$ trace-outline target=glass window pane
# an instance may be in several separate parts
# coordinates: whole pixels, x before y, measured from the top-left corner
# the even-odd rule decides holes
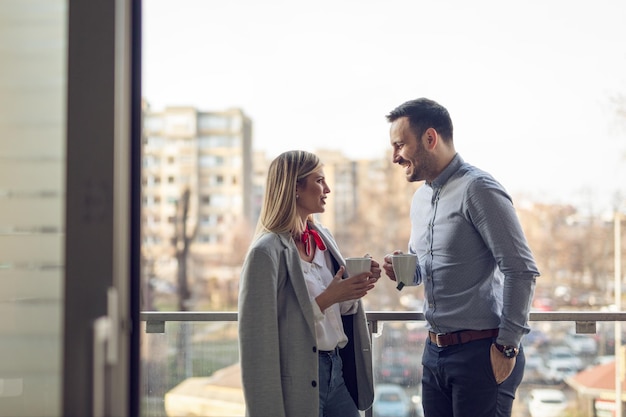
[[[64,204],[66,45],[67,2],[63,0],[5,0],[0,2],[1,44],[0,57],[0,177],[0,324],[0,402],[0,416],[59,416],[61,412],[61,379],[63,290]]]

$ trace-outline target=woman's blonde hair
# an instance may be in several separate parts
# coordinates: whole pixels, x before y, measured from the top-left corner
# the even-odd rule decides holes
[[[256,237],[268,232],[279,233],[290,232],[295,238],[301,234],[305,226],[296,209],[296,186],[303,183],[304,179],[313,172],[319,169],[322,165],[319,157],[312,153],[304,151],[295,150],[282,153],[271,162],[268,172],[262,208],[256,230]],[[313,222],[313,217],[309,216],[308,220]]]

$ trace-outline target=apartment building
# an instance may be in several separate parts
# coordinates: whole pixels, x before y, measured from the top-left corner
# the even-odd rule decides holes
[[[192,107],[168,107],[160,111],[154,111],[144,105],[142,176],[142,253],[146,267],[145,271],[154,280],[181,284],[179,261],[186,259],[186,279],[194,288],[193,294],[201,293],[209,280],[228,280],[238,277],[240,264],[249,238],[257,210],[254,204],[252,160],[252,121],[242,110],[236,108],[219,111],[201,111]]]
[[[252,226],[255,230],[263,202],[263,200],[267,179],[267,175],[271,161],[267,156],[265,151],[253,151],[253,162],[252,166],[253,172],[253,182],[252,203],[253,209]]]

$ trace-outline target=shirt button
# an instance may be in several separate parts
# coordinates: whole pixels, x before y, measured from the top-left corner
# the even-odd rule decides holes
[[[312,387],[316,387],[317,386],[317,382],[314,380],[312,382],[311,381]]]

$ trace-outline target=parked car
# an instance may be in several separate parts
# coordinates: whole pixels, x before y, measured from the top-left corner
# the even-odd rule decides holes
[[[538,329],[533,329],[524,337],[523,342],[525,348],[534,347],[538,349],[542,348],[548,345],[550,340],[547,334],[542,331]]]
[[[559,417],[567,407],[567,399],[565,395],[561,390],[553,389],[534,389],[529,392],[528,401],[528,410],[531,417]]]
[[[402,387],[394,384],[378,384],[375,388],[375,394],[373,406],[373,417],[411,417],[413,414],[413,403]]]
[[[560,384],[562,383],[579,372],[569,361],[552,360],[549,365],[546,372],[546,382],[554,384]]]
[[[601,365],[613,362],[617,361],[616,360],[614,355],[601,355],[603,356],[598,356],[593,359],[592,364],[593,366]]]
[[[595,335],[582,334],[570,333],[565,338],[565,343],[571,348],[573,353],[579,355],[585,355],[589,356],[596,355],[598,350],[598,345],[596,340],[594,337]]]
[[[553,368],[557,366],[563,365],[567,365],[569,367],[578,371],[582,370],[584,367],[582,360],[574,353],[570,347],[566,346],[555,346],[550,348],[547,359],[546,364],[549,368]]]
[[[547,374],[548,370],[542,357],[535,354],[536,355],[526,355],[525,369],[524,371],[523,382],[528,383],[542,383],[546,382],[549,378]]]
[[[406,387],[419,385],[421,382],[422,371],[419,356],[401,348],[386,348],[378,365],[377,374],[377,382],[382,383],[388,383],[401,385]]]
[[[380,366],[378,378],[378,382],[383,383],[388,383],[400,385],[407,387],[416,386],[421,382],[421,373],[419,368],[409,364],[405,365],[397,363],[385,363]]]
[[[560,384],[568,378],[581,371],[584,367],[583,361],[576,355],[572,351],[570,347],[566,346],[555,346],[550,348],[546,362],[547,370],[546,374],[548,383]]]

